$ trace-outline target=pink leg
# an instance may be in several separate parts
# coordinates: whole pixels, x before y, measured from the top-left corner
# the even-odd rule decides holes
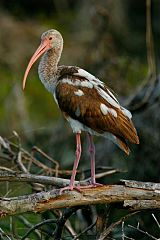
[[[69,186],[65,187],[60,189],[60,194],[65,190],[73,190],[74,188],[78,190],[78,191],[80,190],[79,187],[75,187],[74,184],[76,174],[77,170],[77,169],[81,155],[81,144],[80,133],[76,133],[76,145],[77,143],[76,150],[76,158],[74,162],[73,170],[72,171],[72,175],[71,177]]]
[[[70,181],[70,185],[69,183],[70,190],[73,190],[75,178],[77,170],[77,169],[81,155],[81,146],[80,133],[77,133],[76,136],[76,141],[77,145],[76,150],[76,159],[75,159],[73,168],[72,175]]]
[[[93,136],[88,133],[87,135],[89,144],[89,149],[88,149],[90,154],[91,160],[91,184],[94,184],[92,185],[96,184],[95,175],[95,148],[93,140]]]
[[[91,159],[91,184],[87,187],[91,187],[102,186],[102,184],[96,183],[95,174],[95,148],[93,140],[93,136],[88,133],[87,134],[89,145],[89,151]]]

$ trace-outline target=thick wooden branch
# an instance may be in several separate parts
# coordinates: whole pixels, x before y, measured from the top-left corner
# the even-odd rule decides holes
[[[123,206],[134,210],[141,209],[145,209],[160,208],[160,184],[148,183],[144,183],[132,181],[126,181],[126,184],[131,186],[121,185],[106,185],[101,187],[91,188],[82,188],[81,192],[73,191],[67,191],[60,195],[58,189],[46,192],[41,192],[33,194],[23,196],[8,198],[0,198],[0,217],[6,216],[29,212],[40,212],[45,211],[49,209],[56,209],[76,206],[96,204],[104,204],[116,202],[120,202],[123,203]]]

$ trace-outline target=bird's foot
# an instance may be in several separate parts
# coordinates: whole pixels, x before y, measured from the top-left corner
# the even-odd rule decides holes
[[[60,196],[64,191],[68,190],[66,191],[78,190],[76,191],[81,192],[81,189],[90,188],[101,187],[104,185],[99,183],[93,182],[92,181],[89,185],[81,186],[82,185],[72,186],[67,186],[60,189]]]
[[[104,185],[99,183],[93,182],[89,183],[91,184],[85,186],[81,186],[81,188],[91,188],[102,187]]]
[[[78,186],[67,186],[60,189],[60,196],[64,191],[68,190],[69,191],[75,190],[74,189],[78,191],[78,192],[82,191],[79,189],[81,188],[79,184]]]
[[[95,183],[92,183],[88,186],[93,187],[99,187],[104,185],[99,183],[93,182]]]
[[[101,187],[105,184],[101,184],[91,180],[90,181],[88,185],[82,185],[84,186],[78,185],[77,184],[77,188],[79,189],[79,193],[81,189],[92,188]]]

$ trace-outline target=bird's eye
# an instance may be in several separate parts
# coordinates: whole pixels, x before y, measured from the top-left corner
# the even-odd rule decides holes
[[[49,40],[52,40],[52,37],[49,37]]]

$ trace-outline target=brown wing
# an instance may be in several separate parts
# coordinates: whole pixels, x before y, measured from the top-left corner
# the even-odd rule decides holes
[[[82,123],[88,127],[99,133],[109,132],[116,136],[118,141],[123,143],[127,140],[134,143],[139,143],[139,141],[136,130],[132,122],[129,118],[124,115],[120,108],[115,107],[109,103],[100,95],[95,87],[91,88],[79,86],[75,86],[74,84],[70,84],[66,82],[59,81],[56,90],[56,97],[60,108],[65,114],[78,121]],[[116,113],[115,115],[110,112],[104,115],[100,107],[101,104],[105,104],[109,109],[113,109]],[[78,91],[80,93],[81,90],[84,93],[78,95]]]

